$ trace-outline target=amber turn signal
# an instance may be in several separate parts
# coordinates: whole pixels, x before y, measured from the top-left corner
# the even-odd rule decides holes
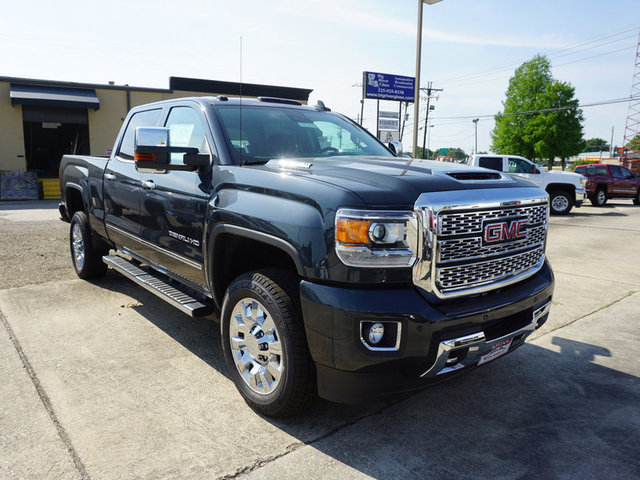
[[[151,153],[143,153],[135,152],[134,156],[134,160],[137,162],[141,161],[148,162],[155,162],[156,158],[155,154]]]
[[[336,226],[336,237],[337,241],[343,244],[366,244],[370,243],[368,233],[371,223],[369,220],[365,220],[345,219],[338,219]]]

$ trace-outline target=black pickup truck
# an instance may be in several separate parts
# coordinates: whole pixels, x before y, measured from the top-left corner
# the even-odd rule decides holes
[[[416,160],[401,156],[351,120],[328,109],[275,98],[242,99],[205,97],[165,101],[131,109],[115,142],[111,157],[64,156],[61,165],[61,218],[69,222],[71,257],[78,276],[87,280],[104,274],[109,266],[193,317],[219,314],[223,352],[231,376],[244,399],[258,412],[276,417],[299,411],[317,396],[346,404],[374,400],[411,391],[487,362],[519,347],[548,317],[554,282],[545,254],[549,210],[547,193],[529,183],[494,171],[453,164]]]

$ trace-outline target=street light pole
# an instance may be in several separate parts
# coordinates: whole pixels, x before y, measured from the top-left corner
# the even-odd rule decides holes
[[[420,82],[421,56],[422,32],[423,10],[423,3],[433,4],[442,0],[418,0],[418,11],[417,34],[416,57],[415,87],[414,94],[414,115],[412,153],[415,159],[417,154],[418,132],[419,108]]]
[[[474,153],[475,154],[479,153],[478,152],[477,145],[477,124],[479,120],[478,118],[472,120],[474,124],[475,132],[475,141],[474,146],[475,144]]]

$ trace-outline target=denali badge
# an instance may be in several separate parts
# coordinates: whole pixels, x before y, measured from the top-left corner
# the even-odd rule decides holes
[[[483,244],[501,243],[520,239],[524,238],[528,235],[527,226],[529,222],[527,218],[518,217],[516,218],[509,218],[498,222],[494,221],[483,223]]]
[[[193,246],[198,247],[200,246],[200,242],[197,240],[186,236],[182,234],[177,233],[173,231],[169,230],[168,233],[170,237],[177,239]]]

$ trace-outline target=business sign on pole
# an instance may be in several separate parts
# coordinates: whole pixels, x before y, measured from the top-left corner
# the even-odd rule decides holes
[[[378,118],[378,131],[399,131],[400,124],[399,113],[400,112],[380,111]]]
[[[363,94],[364,98],[401,101],[410,102],[414,102],[415,78],[390,74],[371,72],[363,72]]]

